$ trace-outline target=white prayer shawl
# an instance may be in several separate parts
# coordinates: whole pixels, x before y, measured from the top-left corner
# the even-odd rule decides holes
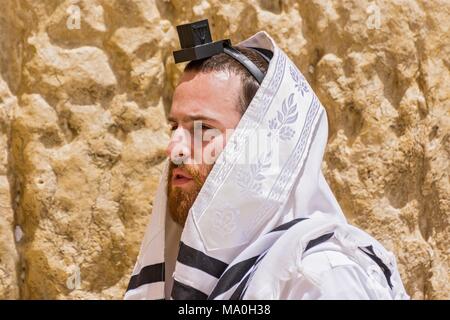
[[[322,159],[328,136],[328,127],[325,110],[299,70],[266,32],[259,32],[239,45],[250,47],[259,47],[271,50],[273,54],[264,80],[205,182],[190,211],[183,230],[173,222],[167,211],[168,160],[165,166],[155,198],[152,214],[126,294],[125,299],[390,299],[407,298],[392,253],[388,252],[374,239],[362,231],[347,224],[343,214],[321,171]],[[253,150],[255,132],[262,133],[267,140],[259,150]]]

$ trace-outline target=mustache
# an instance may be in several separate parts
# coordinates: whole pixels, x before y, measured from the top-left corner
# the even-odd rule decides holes
[[[173,170],[173,169],[178,168],[182,169],[188,173],[192,178],[197,185],[198,186],[202,186],[202,185],[206,179],[207,172],[202,172],[201,168],[196,168],[195,166],[189,165],[183,163],[178,165],[173,163],[174,162],[170,162],[169,169],[169,175],[171,178]]]
[[[171,174],[174,169],[177,168],[183,169],[185,171],[190,175],[192,176],[200,173],[199,172],[196,168],[195,168],[189,165],[183,164],[178,165],[173,163],[174,162],[170,162],[169,170],[170,174]]]

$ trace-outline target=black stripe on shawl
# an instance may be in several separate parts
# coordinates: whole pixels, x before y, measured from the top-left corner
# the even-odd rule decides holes
[[[391,283],[391,278],[392,274],[390,270],[383,262],[375,253],[371,244],[370,246],[364,247],[363,248],[370,251],[370,252],[365,251],[360,248],[359,249],[371,258],[380,268],[384,274],[388,284],[391,289],[393,288],[392,281]]]
[[[246,286],[246,284],[249,280],[251,275],[252,274],[257,270],[255,269],[244,278],[230,298],[230,300],[241,300],[245,292],[244,290]],[[335,233],[329,233],[321,236],[315,239],[309,241],[304,251],[305,252],[310,249],[319,244],[326,241],[331,238],[334,234]]]
[[[206,300],[208,296],[204,293],[203,292],[188,285],[182,283],[174,279],[174,280],[171,297],[175,300]]]
[[[238,286],[234,292],[231,296],[229,300],[241,300],[247,283],[252,273],[248,273]]]
[[[313,247],[318,245],[319,244],[324,242],[331,238],[334,234],[332,231],[331,233],[325,234],[315,239],[309,241],[304,251],[305,252]]]
[[[139,274],[133,275],[130,280],[127,290],[131,290],[145,284],[154,283],[164,281],[165,277],[165,270],[164,263],[157,263],[159,264],[149,265],[142,268]]]
[[[227,270],[220,278],[218,282],[208,299],[213,299],[219,295],[229,290],[235,285],[240,282],[245,275],[253,266],[258,260],[261,255],[259,255],[242,261],[234,265]],[[290,228],[294,225],[299,222],[308,219],[306,218],[298,218],[277,227],[270,232],[284,231]]]
[[[217,259],[209,256],[204,253],[189,246],[182,242],[180,242],[180,246],[177,261],[183,264],[188,266],[202,271],[208,274],[217,278],[221,278],[220,277],[228,266],[228,264]]]
[[[213,299],[219,295],[229,290],[235,285],[241,281],[244,276],[256,262],[259,256],[254,257],[250,258],[237,263],[228,269],[219,280],[217,284],[212,292],[208,298],[209,299]]]
[[[299,222],[308,219],[306,218],[299,218],[292,220],[288,222],[277,227],[271,231],[270,232],[284,231],[288,229],[294,225]]]

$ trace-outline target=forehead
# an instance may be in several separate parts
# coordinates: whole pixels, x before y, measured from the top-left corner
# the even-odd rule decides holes
[[[227,117],[233,116],[238,109],[239,96],[241,83],[240,77],[233,73],[223,71],[217,72],[213,71],[208,73],[196,72],[188,72],[183,74],[177,87],[174,92],[172,106],[170,113],[170,117],[179,120],[186,116],[193,115],[203,115],[225,121]]]

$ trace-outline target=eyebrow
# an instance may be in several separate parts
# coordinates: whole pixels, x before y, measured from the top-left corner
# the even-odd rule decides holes
[[[208,120],[217,123],[217,120],[214,119],[207,116],[196,114],[192,115],[187,115],[182,118],[183,121],[189,121],[204,120]],[[173,116],[169,116],[168,119],[168,121],[173,122],[177,122],[175,118]]]

